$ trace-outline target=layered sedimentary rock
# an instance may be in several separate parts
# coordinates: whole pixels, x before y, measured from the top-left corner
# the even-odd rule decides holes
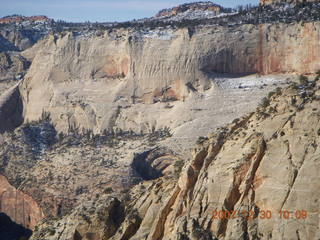
[[[233,27],[209,26],[199,27],[192,30],[183,28],[178,30],[156,30],[148,33],[130,29],[111,32],[99,33],[95,36],[86,36],[69,33],[64,36],[50,36],[38,44],[33,48],[39,50],[35,56],[31,67],[20,89],[24,97],[25,115],[25,120],[38,120],[44,110],[52,113],[53,120],[57,125],[58,129],[66,131],[68,126],[72,125],[97,131],[113,127],[119,113],[117,105],[124,107],[140,102],[149,103],[160,101],[184,100],[194,92],[204,92],[214,86],[214,77],[216,73],[244,74],[253,73],[267,74],[288,73],[306,73],[313,72],[320,68],[319,53],[320,49],[319,32],[319,22],[312,23],[245,25]]]
[[[4,176],[0,175],[0,212],[4,213],[12,219],[15,222],[29,229],[33,229],[38,222],[44,217],[41,209],[38,205],[35,200],[31,197],[16,189],[10,184]]]

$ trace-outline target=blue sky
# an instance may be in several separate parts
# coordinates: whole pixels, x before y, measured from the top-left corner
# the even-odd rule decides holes
[[[162,9],[171,7],[188,2],[193,2],[195,1],[183,0],[106,0],[0,0],[0,16],[3,16],[13,14],[20,14],[28,16],[33,15],[46,15],[49,17],[56,19],[61,19],[69,21],[96,21],[100,22],[105,21],[123,21],[153,16],[157,12]],[[259,0],[217,0],[212,2],[214,2],[226,7],[233,7],[242,4],[257,4]]]

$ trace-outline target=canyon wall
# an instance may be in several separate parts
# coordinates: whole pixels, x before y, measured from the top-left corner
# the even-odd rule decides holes
[[[26,228],[30,229],[34,229],[37,223],[44,217],[40,207],[38,205],[31,197],[16,189],[10,184],[4,176],[0,175],[0,212],[4,213],[8,216],[15,222],[18,224],[20,224]]]
[[[52,113],[53,119],[59,130],[66,131],[70,125],[92,129],[99,132],[107,128],[113,127],[118,105],[124,107],[138,102],[152,103],[163,100],[183,100],[193,92],[203,92],[214,86],[214,77],[216,73],[242,74],[258,73],[263,74],[294,73],[310,73],[320,69],[320,43],[319,38],[320,22],[311,23],[246,25],[229,27],[213,26],[204,26],[193,29],[165,30],[155,30],[148,33],[122,29],[111,33],[102,33],[86,36],[69,33],[64,36],[51,36],[40,42],[34,47],[37,51],[30,69],[21,87],[21,91],[24,98],[25,114],[25,120],[38,120],[44,110]]]
[[[12,87],[12,88],[7,90],[4,94],[0,96],[0,133],[2,133],[6,131],[15,129],[17,127],[21,124],[23,123],[23,104],[21,94],[20,96],[19,84],[16,84],[18,85]]]

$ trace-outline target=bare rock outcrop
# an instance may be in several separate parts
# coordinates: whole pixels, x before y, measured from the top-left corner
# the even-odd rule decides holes
[[[218,5],[211,2],[195,2],[193,3],[185,4],[177,6],[177,7],[166,9],[161,10],[156,16],[157,17],[168,17],[172,16],[188,11],[194,11],[198,10],[203,11],[210,11],[217,15],[218,14],[221,12],[222,8],[222,7]]]
[[[34,199],[28,195],[10,185],[6,178],[0,174],[0,212],[4,213],[17,223],[29,229],[33,230],[36,225],[44,216],[41,209]]]

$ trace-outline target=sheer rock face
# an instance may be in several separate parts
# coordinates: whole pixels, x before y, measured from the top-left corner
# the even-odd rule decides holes
[[[149,103],[155,102],[159,99],[182,100],[189,96],[192,91],[203,92],[215,85],[212,72],[237,74],[254,73],[269,74],[276,73],[304,73],[313,72],[320,68],[319,53],[320,46],[319,35],[319,22],[299,24],[283,24],[243,25],[236,27],[200,27],[191,32],[187,29],[158,31],[149,34],[128,30],[121,30],[103,35],[87,37],[83,36],[75,36],[70,33],[62,37],[50,36],[34,46],[36,53],[33,62],[21,88],[25,101],[25,120],[38,120],[44,109],[52,113],[52,117],[59,130],[67,130],[69,125],[73,125],[98,131],[112,127],[118,116],[118,105],[125,107],[131,104],[140,102]]]
[[[266,5],[278,3],[282,3],[284,2],[291,3],[295,3],[310,2],[319,2],[319,0],[260,0],[260,4],[262,5]]]
[[[44,217],[40,207],[38,205],[35,200],[31,197],[18,190],[11,185],[4,176],[0,175],[0,212],[4,213],[8,216],[15,222],[24,226],[29,229],[33,229],[38,222]]]
[[[1,121],[0,129],[0,133],[14,129],[23,123],[23,104],[21,95],[19,89],[19,83],[15,86],[14,86],[8,90],[2,95],[0,97],[0,123]]]

